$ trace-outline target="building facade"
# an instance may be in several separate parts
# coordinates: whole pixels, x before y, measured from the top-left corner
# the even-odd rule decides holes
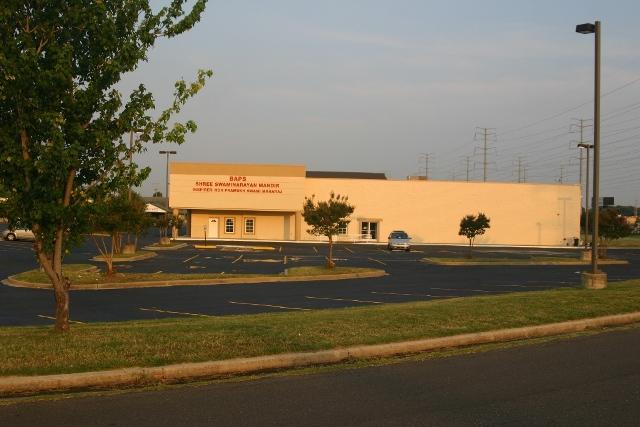
[[[187,211],[187,231],[192,238],[304,241],[323,239],[309,234],[301,214],[304,198],[314,196],[319,200],[328,199],[331,192],[347,196],[355,209],[348,226],[337,240],[385,242],[389,233],[394,230],[406,230],[416,243],[465,243],[466,239],[458,234],[460,220],[467,214],[485,213],[491,220],[491,228],[476,241],[483,244],[538,245],[572,245],[580,233],[581,194],[579,185],[415,180],[389,180],[382,174],[307,171],[303,165],[218,164],[173,162],[170,166],[170,207],[175,211]]]

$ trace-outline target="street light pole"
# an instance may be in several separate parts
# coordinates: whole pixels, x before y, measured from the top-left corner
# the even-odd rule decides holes
[[[581,143],[577,147],[586,149],[587,156],[586,159],[586,164],[585,197],[585,228],[584,226],[585,240],[584,242],[585,246],[585,252],[588,248],[589,240],[588,241],[589,219],[589,177],[590,155],[589,150],[595,147],[591,144]]]
[[[593,199],[594,219],[592,241],[592,258],[591,263],[592,271],[590,276],[583,274],[583,281],[586,287],[591,288],[604,288],[607,284],[607,278],[606,273],[599,271],[598,266],[599,213],[599,186],[600,164],[600,74],[601,52],[601,24],[599,20],[594,23],[587,23],[576,26],[576,32],[583,34],[589,34],[593,33],[595,37],[595,57],[594,80],[594,149],[594,166]]]
[[[167,209],[169,206],[169,156],[173,154],[174,155],[178,153],[175,151],[168,151],[162,150],[158,152],[160,153],[158,154],[166,154],[166,179],[165,196],[167,199]]]

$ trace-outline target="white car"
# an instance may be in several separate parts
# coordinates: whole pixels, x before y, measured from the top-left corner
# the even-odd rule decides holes
[[[9,241],[20,240],[34,240],[35,238],[33,233],[31,230],[23,229],[16,229],[14,230],[4,230],[2,233],[2,238]]]

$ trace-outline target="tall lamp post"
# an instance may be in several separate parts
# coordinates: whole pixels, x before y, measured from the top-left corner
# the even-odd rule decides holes
[[[599,228],[599,185],[600,163],[600,74],[601,52],[601,24],[599,20],[594,23],[589,23],[581,24],[576,26],[576,32],[582,34],[595,34],[595,42],[594,99],[594,142],[593,146],[594,156],[593,187],[593,201],[594,219],[592,241],[592,257],[591,262],[592,270],[590,273],[582,272],[582,282],[585,287],[593,289],[599,289],[607,287],[607,275],[598,269],[598,250]]]
[[[589,169],[590,159],[589,150],[595,146],[592,144],[580,143],[576,146],[586,149],[587,156],[586,157],[586,171],[585,194],[585,222],[584,233],[585,237],[584,240],[585,250],[585,254],[588,247],[588,241],[589,219]],[[579,172],[582,173],[582,170]]]
[[[177,154],[177,152],[175,151],[168,151],[162,150],[158,152],[160,153],[158,154],[166,154],[166,189],[165,196],[167,199],[167,207],[168,209],[169,199],[169,172],[168,174],[169,168],[169,156]]]

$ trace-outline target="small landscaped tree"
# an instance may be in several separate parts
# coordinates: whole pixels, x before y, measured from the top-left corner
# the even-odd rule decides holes
[[[614,240],[629,236],[632,232],[634,227],[621,215],[617,209],[613,208],[601,210],[599,217],[599,236],[601,245],[600,248],[600,255],[605,258],[607,254],[607,247],[610,242]]]
[[[311,228],[307,230],[310,234],[327,237],[329,241],[329,248],[327,260],[327,268],[333,268],[335,264],[332,257],[333,237],[338,234],[339,230],[346,227],[350,221],[348,218],[354,211],[354,207],[348,203],[348,197],[337,195],[331,192],[329,200],[315,202],[315,195],[310,198],[305,198],[302,215],[305,221]]]
[[[478,215],[467,215],[461,219],[460,226],[459,235],[467,237],[469,241],[469,252],[468,257],[472,259],[472,250],[474,241],[476,237],[485,233],[486,229],[490,228],[490,220],[484,213],[478,213]]]

